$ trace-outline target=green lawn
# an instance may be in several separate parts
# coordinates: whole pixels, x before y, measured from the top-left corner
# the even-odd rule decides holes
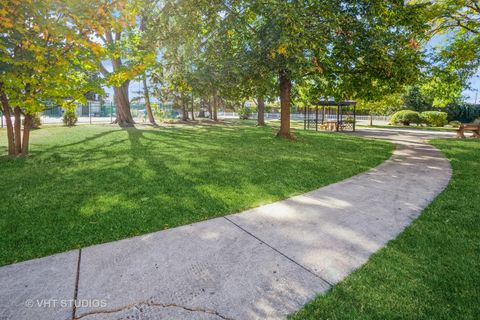
[[[436,140],[432,143],[440,148],[451,161],[453,169],[453,178],[446,190],[436,198],[417,220],[398,237],[372,257],[367,264],[334,287],[325,295],[319,296],[290,319],[478,319],[480,314],[480,142],[476,140]]]
[[[432,127],[416,126],[414,125],[410,126],[390,125],[375,125],[371,126],[363,125],[357,125],[357,127],[381,128],[394,129],[402,129],[417,130],[438,131],[451,132],[455,132],[456,128],[450,127]]]
[[[229,126],[190,126],[154,129],[150,128],[122,130],[115,126],[85,125],[73,128],[57,127],[45,127],[32,133],[30,158],[13,160],[6,157],[6,131],[0,129],[0,266],[71,249],[133,236],[232,213],[314,189],[351,176],[379,164],[389,157],[393,148],[389,143],[330,133],[299,132],[297,142],[273,138],[272,127],[259,128],[249,125],[238,124]]]

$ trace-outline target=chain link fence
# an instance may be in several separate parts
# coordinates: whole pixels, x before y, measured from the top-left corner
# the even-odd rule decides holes
[[[111,123],[116,119],[115,106],[113,103],[106,103],[90,102],[86,104],[79,104],[75,110],[78,119],[77,123],[90,124],[100,124]],[[61,107],[54,106],[48,108],[40,114],[41,124],[63,124],[63,110]],[[166,104],[153,107],[156,118],[173,119],[179,117],[181,111],[173,109],[171,105]],[[144,104],[131,104],[131,111],[135,121],[139,123],[146,122],[146,112]],[[218,111],[217,116],[221,119],[239,119],[239,114],[235,112]],[[388,116],[373,116],[373,122],[380,124],[386,124],[390,121]],[[366,124],[370,122],[370,116],[364,115],[357,115],[356,118],[358,124]],[[280,119],[280,113],[276,112],[265,113],[265,120],[276,120]],[[291,113],[291,120],[296,121],[304,121],[304,113]],[[5,128],[5,118],[0,111],[0,128]],[[257,114],[253,113],[248,117],[251,119],[257,119]],[[336,117],[333,115],[326,115],[326,117]],[[208,118],[208,111],[204,113]],[[198,117],[198,111],[195,116]]]

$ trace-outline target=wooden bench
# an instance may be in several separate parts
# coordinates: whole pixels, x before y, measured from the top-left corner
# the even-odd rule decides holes
[[[480,124],[461,124],[459,128],[457,130],[456,128],[457,136],[457,137],[462,138],[466,138],[464,132],[467,131],[472,131],[473,133],[472,137],[476,138],[480,138]]]

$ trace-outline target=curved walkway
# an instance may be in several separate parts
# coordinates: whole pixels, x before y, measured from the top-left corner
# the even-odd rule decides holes
[[[427,138],[438,136],[431,133],[408,133],[389,130],[361,130],[360,135],[392,140],[397,146],[393,157],[378,167],[359,175],[305,194],[236,214],[138,237],[86,248],[0,268],[0,319],[108,319],[271,319],[282,318],[298,309],[317,294],[325,291],[366,262],[369,256],[399,234],[434,198],[447,184],[451,175],[450,165],[437,149],[423,142]],[[78,307],[71,306],[74,298],[78,299]]]

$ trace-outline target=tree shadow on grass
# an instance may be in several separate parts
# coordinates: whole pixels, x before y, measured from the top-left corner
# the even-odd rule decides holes
[[[0,171],[6,191],[0,196],[6,205],[0,209],[2,242],[0,264],[33,258],[92,244],[110,241],[224,215],[307,191],[363,171],[385,158],[384,146],[359,140],[330,137],[336,142],[328,146],[326,138],[306,136],[304,143],[292,143],[272,138],[268,129],[211,126],[207,128],[141,129],[109,130],[97,133],[88,131],[86,137],[73,142],[33,149],[31,158],[6,162]],[[343,166],[335,161],[341,158],[359,158],[363,153],[357,148],[366,146],[375,156],[373,160],[365,159]]]

